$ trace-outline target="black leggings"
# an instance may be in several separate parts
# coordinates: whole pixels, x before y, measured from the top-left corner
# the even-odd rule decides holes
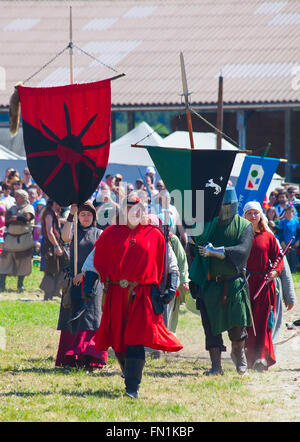
[[[126,358],[138,359],[145,360],[145,350],[143,345],[127,345],[126,352]]]

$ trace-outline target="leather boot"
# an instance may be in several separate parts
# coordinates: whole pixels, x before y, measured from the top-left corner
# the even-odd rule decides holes
[[[2,274],[0,276],[0,293],[5,291],[6,290],[5,287],[6,275]]]
[[[18,284],[17,282],[18,293],[20,293],[24,292],[25,289],[24,288],[23,284],[25,277],[26,276],[18,276]]]
[[[209,349],[209,352],[212,365],[211,369],[205,372],[204,374],[208,376],[211,375],[224,375],[224,373],[221,364],[221,351],[219,347],[214,347]]]
[[[126,376],[125,375],[125,352],[115,352],[115,355],[121,369],[122,373],[122,377]]]
[[[134,399],[138,399],[138,394],[139,386],[141,382],[143,369],[145,364],[145,359],[127,358],[125,360],[125,379],[126,395]]]
[[[243,340],[241,341],[232,341],[232,348],[231,357],[236,367],[237,372],[241,375],[244,375],[247,371],[247,361],[245,353],[245,341]]]

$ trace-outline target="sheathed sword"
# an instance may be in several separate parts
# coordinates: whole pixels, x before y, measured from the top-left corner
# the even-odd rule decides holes
[[[245,279],[244,285],[246,285],[247,294],[246,305],[247,305],[250,316],[252,326],[253,330],[254,336],[256,336],[256,331],[255,327],[253,314],[252,310],[251,303],[249,295],[249,289],[248,280],[250,276],[250,274],[249,273],[247,277],[245,273],[244,275],[244,281]]]

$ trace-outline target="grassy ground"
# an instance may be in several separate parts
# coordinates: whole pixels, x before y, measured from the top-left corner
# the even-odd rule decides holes
[[[183,344],[186,350],[175,355],[164,355],[161,359],[152,360],[148,354],[140,392],[140,400],[134,401],[124,396],[124,382],[120,375],[120,371],[113,352],[109,351],[108,363],[105,369],[88,374],[82,369],[58,369],[54,367],[60,332],[56,330],[60,301],[57,297],[54,301],[43,302],[42,293],[37,289],[42,274],[35,268],[33,274],[24,280],[26,292],[21,295],[15,295],[16,278],[8,278],[8,292],[2,295],[0,305],[0,326],[6,329],[6,349],[0,352],[0,421],[5,422],[188,422],[257,422],[259,410],[265,410],[272,406],[273,399],[269,399],[256,395],[250,385],[256,382],[264,382],[260,373],[251,373],[251,376],[241,377],[236,374],[228,354],[224,363],[225,373],[223,377],[208,378],[203,373],[209,366],[204,349],[204,338],[199,316],[192,313],[183,306],[181,310],[177,336]],[[297,284],[300,284],[300,277],[296,276]]]

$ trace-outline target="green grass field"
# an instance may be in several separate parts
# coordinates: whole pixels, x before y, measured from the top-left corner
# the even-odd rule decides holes
[[[124,395],[124,384],[113,351],[109,351],[108,364],[104,369],[88,374],[82,369],[59,369],[54,366],[59,337],[59,333],[56,329],[60,303],[58,297],[53,301],[44,302],[38,287],[42,275],[36,267],[31,276],[25,279],[25,293],[18,295],[19,299],[10,299],[16,288],[16,278],[8,278],[8,292],[1,295],[0,310],[0,326],[6,329],[6,349],[0,351],[0,422],[182,422],[252,422],[257,420],[257,411],[271,405],[268,400],[257,397],[250,387],[250,383],[262,381],[259,373],[251,373],[251,376],[240,377],[236,372],[230,360],[228,351],[224,363],[225,375],[211,378],[202,374],[209,366],[207,355],[204,349],[204,338],[199,316],[192,313],[183,305],[181,309],[177,335],[185,347],[192,351],[174,355],[165,355],[160,359],[152,360],[148,354],[138,401],[134,401]],[[298,274],[295,280],[300,284],[300,278]]]

